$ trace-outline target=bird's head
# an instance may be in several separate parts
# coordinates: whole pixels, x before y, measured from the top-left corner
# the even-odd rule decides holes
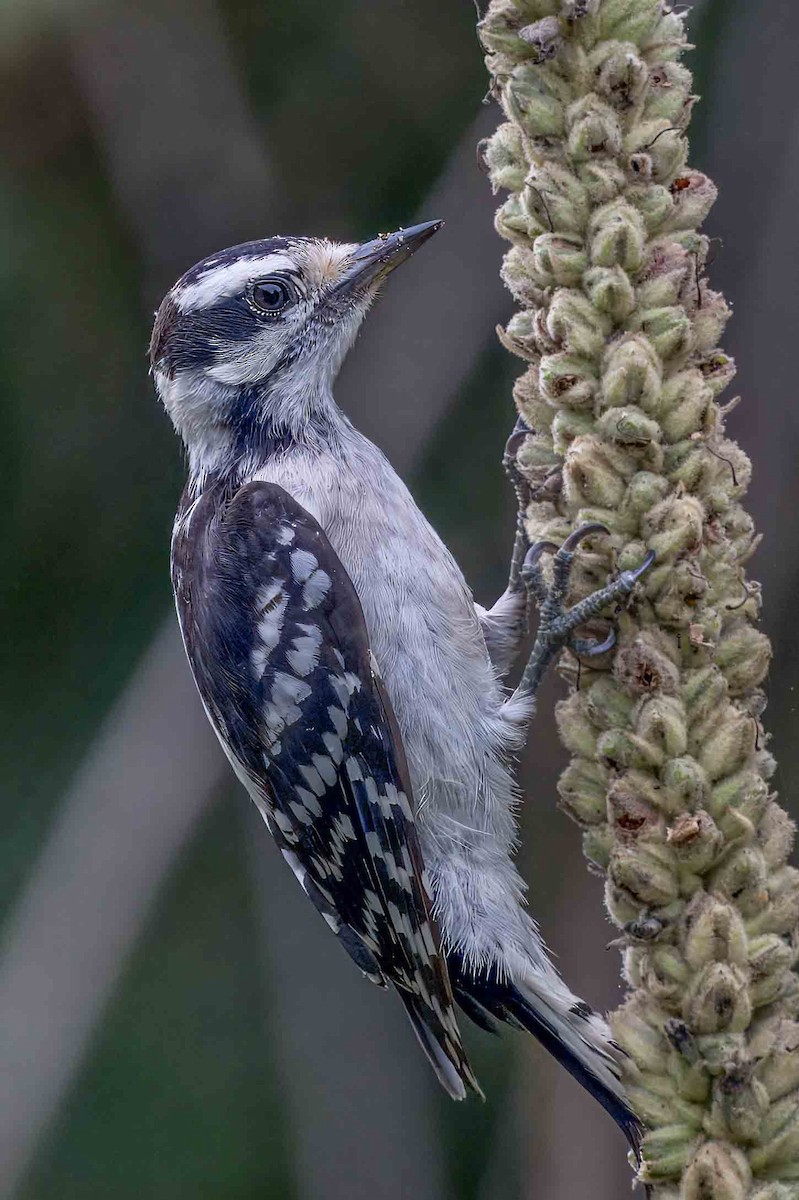
[[[187,447],[193,470],[201,472],[279,441],[298,439],[332,407],[331,385],[384,278],[441,227],[438,220],[399,231],[362,244],[341,244],[317,238],[279,237],[246,243],[210,256],[186,272],[165,297],[157,313],[150,346],[151,367],[159,395]]]

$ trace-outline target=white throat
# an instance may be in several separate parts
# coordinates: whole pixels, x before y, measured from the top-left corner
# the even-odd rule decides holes
[[[198,490],[202,490],[209,477],[232,472],[248,478],[270,457],[295,446],[311,453],[335,449],[350,423],[335,403],[332,391],[333,379],[328,371],[324,376],[295,369],[271,381],[245,388],[237,388],[217,382],[200,371],[180,371],[173,378],[156,371],[155,379],[159,394],[187,450],[190,476]]]

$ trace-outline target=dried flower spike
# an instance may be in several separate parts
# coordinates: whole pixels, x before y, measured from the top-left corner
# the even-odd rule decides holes
[[[741,503],[751,472],[746,455],[726,435],[718,396],[734,374],[734,364],[718,346],[730,309],[705,278],[710,239],[698,230],[716,198],[713,182],[687,165],[686,129],[694,101],[691,73],[680,61],[686,45],[682,17],[660,0],[493,0],[479,27],[488,69],[506,120],[484,147],[483,159],[495,191],[509,192],[497,215],[497,230],[511,243],[502,274],[520,309],[500,336],[528,364],[514,391],[518,410],[533,431],[518,450],[517,467],[532,485],[523,517],[529,539],[559,540],[581,523],[601,521],[611,532],[574,577],[572,601],[579,601],[611,572],[635,566],[649,548],[658,558],[619,620],[616,656],[581,666],[577,686],[557,711],[561,737],[572,757],[560,781],[561,805],[584,830],[586,854],[605,873],[607,909],[621,930],[628,998],[612,1019],[616,1038],[629,1054],[628,1087],[647,1130],[639,1176],[661,1200],[799,1200],[799,988],[793,969],[799,950],[799,872],[786,865],[794,828],[766,786],[774,767],[759,720],[771,646],[757,627],[760,588],[745,577],[744,564],[758,541]]]

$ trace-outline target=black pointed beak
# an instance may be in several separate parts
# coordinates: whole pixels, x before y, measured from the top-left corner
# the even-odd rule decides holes
[[[364,290],[370,285],[375,285],[398,266],[414,254],[417,249],[442,227],[444,221],[439,220],[424,223],[388,234],[380,235],[377,239],[361,244],[354,252],[344,273],[333,289],[337,295],[346,295]]]

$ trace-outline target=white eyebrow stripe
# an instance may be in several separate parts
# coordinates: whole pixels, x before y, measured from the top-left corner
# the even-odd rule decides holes
[[[208,268],[195,282],[177,288],[174,295],[175,302],[179,311],[186,312],[210,307],[220,300],[243,289],[249,280],[280,270],[296,270],[297,263],[285,254],[276,253],[258,258],[243,259],[236,262]]]

